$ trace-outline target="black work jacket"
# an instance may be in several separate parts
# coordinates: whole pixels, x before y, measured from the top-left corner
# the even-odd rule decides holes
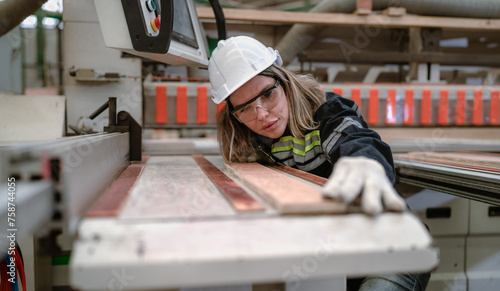
[[[394,184],[395,180],[395,174],[391,149],[387,144],[383,142],[378,134],[369,128],[362,117],[357,105],[354,101],[342,97],[332,92],[326,92],[326,101],[317,111],[314,116],[315,120],[320,124],[319,128],[310,132],[302,139],[295,139],[287,129],[281,138],[273,139],[258,135],[252,142],[257,151],[261,151],[275,162],[328,178],[332,172],[333,166],[340,157],[349,156],[361,156],[376,160],[383,166],[390,181]]]

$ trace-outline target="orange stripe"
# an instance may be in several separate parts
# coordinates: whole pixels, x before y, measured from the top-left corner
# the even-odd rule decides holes
[[[465,123],[465,102],[466,104],[465,95],[465,90],[457,90],[456,110],[455,115],[455,124],[458,125],[464,125]]]
[[[208,116],[207,91],[207,87],[205,86],[198,86],[197,110],[197,120],[198,124],[204,124],[208,123]]]
[[[421,107],[421,124],[423,125],[427,125],[431,124],[431,101],[432,103],[431,96],[431,91],[429,90],[423,90],[422,96]]]
[[[147,156],[143,156],[141,161],[132,162],[118,177],[92,207],[87,214],[88,217],[95,217],[116,216],[120,214],[121,210],[125,204],[130,193],[133,187],[139,178],[149,157]]]
[[[396,122],[396,90],[388,90],[388,93],[386,105],[386,112],[385,123],[388,124],[395,124]]]
[[[253,198],[249,193],[230,177],[228,176],[217,167],[209,161],[202,155],[193,155],[192,158],[204,172],[230,203],[238,212],[245,212],[262,211],[266,209],[261,203]]]
[[[413,89],[409,89],[405,90],[405,97],[404,106],[403,119],[404,119],[403,123],[406,124],[413,124],[414,100],[413,92],[414,93]]]
[[[221,103],[217,105],[217,113],[216,118],[218,121],[219,115],[220,113],[226,104],[225,102],[221,102]]]
[[[475,125],[481,125],[483,120],[482,91],[483,90],[476,90],[474,91],[473,110],[473,116],[472,123]]]
[[[499,96],[499,91],[493,91],[491,92],[490,107],[490,124],[495,125],[497,125],[499,122]]]
[[[335,93],[341,96],[342,96],[342,88],[334,88],[333,91]]]
[[[352,88],[351,93],[351,100],[355,101],[357,104],[360,111],[361,111],[361,104],[360,93],[360,89],[358,88]]]
[[[438,124],[440,125],[444,125],[448,124],[448,116],[449,112],[448,103],[448,90],[441,90],[440,93],[440,97],[438,113]]]
[[[156,123],[159,124],[166,124],[167,122],[167,90],[166,86],[157,86],[156,89]]]
[[[176,122],[179,124],[186,124],[187,122],[187,87],[185,86],[177,86],[177,99],[176,97],[177,102],[176,107],[177,111],[177,115]]]
[[[378,108],[379,102],[378,93],[378,89],[371,88],[373,89],[370,89],[368,113],[368,124],[377,124],[378,122]]]

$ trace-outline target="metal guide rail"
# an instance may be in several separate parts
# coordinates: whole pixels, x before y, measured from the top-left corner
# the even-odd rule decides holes
[[[146,290],[176,288],[231,286],[256,283],[284,282],[295,287],[323,278],[343,278],[347,275],[361,275],[400,272],[429,271],[438,264],[438,251],[424,225],[411,213],[386,213],[373,217],[358,213],[331,214],[319,213],[314,215],[300,214],[281,215],[280,211],[228,172],[221,156],[150,156],[145,163],[130,165],[143,168],[127,170],[115,181],[132,186],[127,192],[115,182],[88,213],[79,226],[70,264],[72,287],[82,290],[99,290],[116,287],[122,290]],[[297,179],[312,189],[320,189],[318,184]],[[291,175],[272,168],[289,179]],[[117,194],[116,189],[120,189],[127,195]]]
[[[399,183],[407,184],[438,191],[491,204],[500,205],[500,157],[498,154],[478,153],[437,153],[411,152],[407,154],[398,154],[394,155],[394,162],[399,179]]]
[[[3,143],[0,147],[0,176],[2,181],[15,180],[17,186],[16,199],[19,219],[24,222],[19,227],[20,234],[31,234],[42,229],[50,222],[57,228],[70,235],[76,232],[78,222],[97,197],[129,163],[129,133],[112,133],[70,137],[49,141],[44,141],[25,143]],[[35,201],[39,208],[32,207]],[[2,216],[7,213],[0,212]]]

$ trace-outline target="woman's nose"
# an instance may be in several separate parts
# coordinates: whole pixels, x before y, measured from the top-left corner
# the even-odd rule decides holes
[[[267,109],[266,109],[260,105],[256,105],[255,108],[257,116],[257,119],[261,120],[266,118],[269,113]]]

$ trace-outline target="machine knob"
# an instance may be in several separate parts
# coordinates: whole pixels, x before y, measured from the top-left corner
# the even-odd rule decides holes
[[[158,31],[160,28],[160,15],[158,15],[158,17],[150,21],[151,25],[151,27],[152,27],[154,31]]]

